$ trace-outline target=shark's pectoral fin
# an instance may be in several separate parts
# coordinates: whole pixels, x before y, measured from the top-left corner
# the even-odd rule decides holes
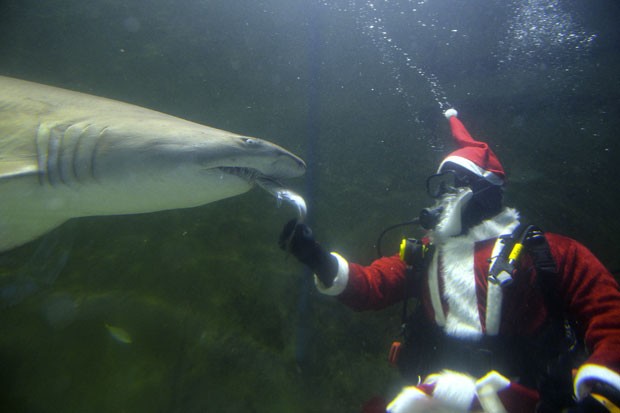
[[[71,217],[55,205],[56,200],[41,192],[41,187],[34,172],[26,166],[22,166],[21,173],[19,167],[3,169],[0,165],[0,252],[23,244],[38,237],[63,223]],[[8,164],[0,162],[3,166]]]
[[[39,217],[20,217],[20,214],[11,214],[1,210],[0,215],[0,252],[22,245],[36,238],[61,225],[67,219],[60,219],[56,217],[45,216]]]

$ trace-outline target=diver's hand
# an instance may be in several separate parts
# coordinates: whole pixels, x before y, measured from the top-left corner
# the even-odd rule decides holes
[[[580,400],[574,405],[566,411],[568,413],[606,413],[618,411],[620,404],[620,389],[604,382],[594,381],[589,384],[590,389],[590,394]]]
[[[281,249],[289,252],[302,262],[305,262],[310,256],[316,242],[313,235],[311,228],[305,224],[299,223],[297,219],[293,219],[285,224],[280,235],[278,243]]]
[[[338,262],[336,258],[325,250],[315,241],[313,233],[310,227],[294,219],[286,223],[280,235],[278,243],[281,249],[289,252],[314,272],[323,284],[327,287],[331,286],[338,270]]]
[[[588,395],[567,410],[566,409],[566,413],[609,413],[610,411],[600,402],[590,395]]]
[[[589,384],[590,390],[590,394],[577,402],[565,412],[569,413],[606,413],[618,411],[618,407],[620,406],[620,389],[601,381],[594,381]]]

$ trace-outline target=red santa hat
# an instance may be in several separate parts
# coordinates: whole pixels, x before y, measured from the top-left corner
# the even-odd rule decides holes
[[[502,186],[505,182],[505,173],[503,168],[497,157],[486,143],[474,140],[465,127],[457,117],[458,113],[455,109],[448,109],[444,114],[450,123],[452,134],[459,148],[444,159],[441,163],[438,169],[439,173],[446,162],[451,162],[463,167],[493,184]]]

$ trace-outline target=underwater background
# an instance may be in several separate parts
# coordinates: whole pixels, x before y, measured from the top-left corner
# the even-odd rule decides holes
[[[309,168],[305,177],[285,183],[307,198],[310,222],[320,243],[354,261],[368,264],[376,255],[376,237],[386,226],[413,218],[431,202],[424,192],[425,180],[453,148],[443,111],[453,105],[474,137],[488,141],[507,170],[506,202],[547,231],[563,233],[584,243],[616,274],[620,268],[619,243],[620,121],[620,4],[613,0],[174,0],[0,0],[0,74],[121,100],[208,125],[275,142],[305,159]],[[0,412],[355,412],[374,395],[392,398],[403,383],[387,362],[387,351],[399,332],[401,306],[374,313],[356,313],[316,292],[304,268],[277,247],[278,232],[296,212],[257,188],[246,194],[196,208],[140,215],[75,218],[44,237],[0,256]],[[404,232],[394,231],[384,239],[383,252],[394,253]]]

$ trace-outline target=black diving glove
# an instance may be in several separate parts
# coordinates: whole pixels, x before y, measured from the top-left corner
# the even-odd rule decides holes
[[[609,413],[610,411],[600,402],[590,395],[587,396],[568,409],[565,413]]]
[[[338,262],[336,258],[321,247],[315,240],[311,228],[304,223],[299,223],[294,219],[286,223],[280,235],[278,243],[281,249],[289,252],[316,274],[324,286],[329,287],[332,285],[338,270]]]
[[[606,413],[618,411],[620,404],[620,392],[617,388],[606,383],[598,381],[591,385],[591,394],[587,396],[568,409],[566,413]],[[592,396],[597,395],[598,399]]]

